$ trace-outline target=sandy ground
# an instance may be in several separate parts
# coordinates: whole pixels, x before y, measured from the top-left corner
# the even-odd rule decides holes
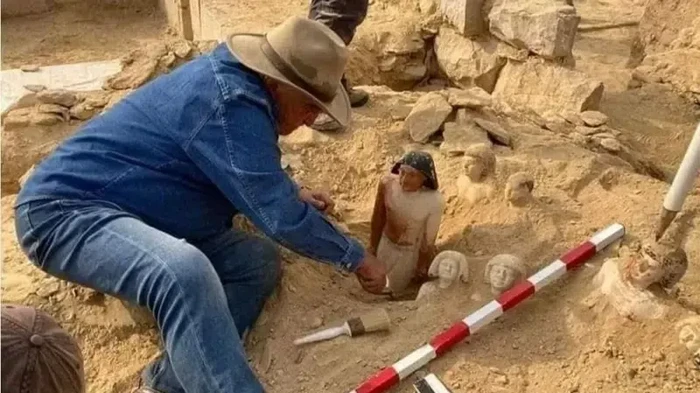
[[[461,158],[443,156],[436,147],[422,146],[433,154],[447,205],[439,235],[438,248],[462,251],[469,258],[471,281],[462,288],[459,296],[430,303],[392,302],[364,293],[353,277],[285,252],[284,278],[246,342],[252,363],[270,392],[347,392],[380,368],[393,363],[490,299],[489,288],[481,279],[487,258],[504,251],[522,256],[532,273],[613,221],[626,225],[627,235],[621,244],[631,245],[650,237],[668,184],[633,172],[623,165],[612,165],[609,156],[575,146],[567,139],[532,125],[503,119],[515,136],[515,150],[497,146],[497,174],[486,183],[495,190],[493,198],[472,205],[458,195],[455,181],[462,171]],[[662,320],[629,320],[603,304],[591,305],[585,301],[592,288],[588,284],[605,257],[615,255],[619,244],[512,311],[416,374],[393,391],[411,392],[410,382],[421,373],[436,372],[455,393],[556,392],[696,392],[700,386],[700,371],[694,369],[673,325],[684,316],[700,312],[700,183],[669,233],[682,238],[691,263],[676,295],[662,300],[669,310]],[[118,301],[47,276],[29,264],[16,245],[11,205],[14,195],[2,197],[3,301],[28,304],[50,311],[79,339],[85,355],[90,393],[124,393],[133,385],[142,366],[158,354],[158,337],[147,319],[131,317]],[[391,120],[395,109],[385,90],[372,87],[372,99],[366,107],[355,110],[353,127],[348,132],[306,144],[286,140],[281,147],[292,160],[294,177],[307,184],[332,190],[346,226],[363,241],[368,239],[369,218],[377,182],[404,150],[416,147],[402,130],[401,121]],[[694,107],[664,87],[651,85],[628,90],[630,71],[625,65],[635,27],[580,34],[574,50],[578,69],[605,81],[606,91],[601,110],[610,116],[610,124],[636,143],[634,147],[658,164],[671,169],[678,164],[698,119]],[[392,331],[353,339],[344,338],[300,348],[293,347],[293,339],[321,325],[328,325],[375,306],[387,307],[392,320]],[[619,21],[640,16],[639,0],[586,1],[575,2],[585,21]],[[507,177],[522,170],[535,177],[534,202],[522,209],[508,205],[503,192]],[[254,10],[250,1],[237,3],[228,9],[259,18],[261,26],[276,17],[262,5]],[[304,10],[300,0],[272,5],[275,14]],[[375,1],[363,30],[372,31],[373,21],[389,1]],[[3,34],[3,51],[20,54],[23,47]],[[77,57],[86,46],[77,43],[66,51]],[[67,60],[57,53],[43,59],[49,64]],[[157,34],[129,34],[132,40],[157,38]],[[141,20],[139,29],[155,33],[148,21]]]
[[[71,0],[58,0],[55,9],[50,13],[2,19],[2,69],[18,68],[23,65],[34,64],[41,66],[105,60],[119,58],[135,47],[172,37],[166,23],[165,15],[156,7],[154,1],[146,0],[133,0],[124,2],[120,5],[107,1]]]

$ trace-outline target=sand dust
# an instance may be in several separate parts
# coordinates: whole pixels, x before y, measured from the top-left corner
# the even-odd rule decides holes
[[[402,128],[401,108],[412,105],[421,93],[393,93],[378,87],[367,87],[372,94],[368,106],[354,110],[354,122],[348,133],[318,137],[308,130],[281,143],[294,177],[307,185],[331,189],[343,224],[364,242],[368,241],[370,215],[378,181],[407,149],[420,148],[432,152],[446,206],[437,241],[439,250],[453,249],[468,257],[471,277],[480,277],[489,258],[505,252],[521,256],[531,272],[545,265],[598,230],[618,221],[628,230],[622,244],[631,245],[651,236],[667,184],[632,170],[630,166],[607,153],[575,145],[571,139],[521,119],[498,117],[513,136],[513,149],[494,145],[497,162],[495,172],[486,182],[495,190],[489,197],[471,203],[458,193],[457,178],[464,174],[463,158],[443,155],[437,146],[414,144]],[[611,307],[590,307],[585,301],[592,289],[591,281],[607,256],[617,256],[618,244],[521,305],[403,382],[394,392],[412,392],[410,383],[426,371],[438,374],[455,393],[556,392],[696,392],[700,386],[700,371],[693,368],[689,352],[679,342],[675,322],[700,311],[700,181],[669,233],[682,237],[691,264],[676,293],[663,300],[667,308],[664,319],[635,321],[619,316]],[[283,280],[245,343],[253,365],[270,392],[347,392],[371,374],[401,358],[490,299],[490,286],[477,279],[470,280],[455,296],[418,304],[410,301],[389,301],[363,292],[354,277],[286,252]],[[11,205],[15,195],[2,196],[3,302],[28,304],[48,311],[78,338],[85,355],[89,393],[126,393],[135,383],[141,368],[158,353],[159,339],[149,320],[130,315],[118,301],[47,276],[29,263],[16,245]],[[661,85],[650,85],[627,90],[631,70],[624,67],[634,27],[580,34],[574,50],[578,68],[607,83],[601,111],[610,116],[610,124],[631,147],[662,167],[671,170],[678,164],[698,119],[692,105]],[[391,331],[354,338],[346,337],[298,348],[291,342],[322,324],[326,326],[376,306],[386,307],[392,320]],[[575,1],[585,21],[614,22],[640,16],[641,1],[623,0]],[[533,198],[523,207],[510,206],[504,193],[508,177],[519,172],[529,173],[534,180]],[[402,18],[396,9],[407,1],[374,1],[361,34],[371,34],[378,20]],[[268,23],[271,8],[278,14],[303,10],[302,1],[247,8],[247,15]],[[13,64],[23,63],[20,44],[3,36],[3,51],[17,54]],[[64,47],[72,60],[91,53],[88,46],[75,42]],[[47,50],[42,65],[68,60]],[[131,32],[130,39],[137,41],[141,35]]]

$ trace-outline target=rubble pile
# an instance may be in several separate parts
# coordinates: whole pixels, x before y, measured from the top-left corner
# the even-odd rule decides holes
[[[649,0],[646,5],[640,22],[639,31],[630,63],[637,66],[633,74],[635,83],[661,83],[668,84],[676,91],[696,104],[700,104],[700,41],[700,2],[694,1],[670,0]]]
[[[31,92],[21,98],[2,114],[3,139],[2,160],[2,192],[9,193],[18,191],[20,181],[35,163],[39,161],[53,150],[59,142],[69,135],[84,122],[98,115],[111,107],[130,92],[161,74],[166,73],[193,58],[209,51],[216,45],[216,41],[178,41],[173,43],[153,45],[136,49],[121,59],[122,70],[108,79],[101,90],[82,92],[49,89],[41,85],[28,85],[23,87]],[[35,72],[30,66],[26,72]]]

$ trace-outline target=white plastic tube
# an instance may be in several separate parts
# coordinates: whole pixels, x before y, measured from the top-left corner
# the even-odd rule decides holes
[[[671,185],[670,189],[665,198],[663,205],[666,210],[673,212],[680,212],[685,199],[696,179],[700,174],[700,124],[698,124],[693,137]]]

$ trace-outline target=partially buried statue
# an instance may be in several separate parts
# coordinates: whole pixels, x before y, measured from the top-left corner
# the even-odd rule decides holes
[[[645,289],[654,284],[658,284],[665,289],[672,289],[680,280],[686,272],[688,265],[687,255],[682,248],[674,246],[667,242],[651,242],[643,244],[640,254],[641,257],[627,257],[623,265],[623,278],[639,289]]]
[[[424,281],[427,277],[429,265],[435,255],[435,244],[444,206],[443,198],[438,189],[438,181],[434,163],[430,154],[419,151],[411,151],[405,155],[393,166],[391,173],[381,179],[377,193],[371,223],[371,240],[370,251],[386,264],[388,284],[387,291],[393,295],[404,295],[413,281]]]
[[[491,148],[484,144],[477,144],[471,146],[466,150],[462,165],[464,170],[463,174],[459,176],[456,182],[458,195],[470,205],[474,205],[483,200],[487,200],[493,197],[495,193],[495,188],[490,184],[485,181],[495,173],[496,162],[496,158]]]
[[[484,275],[485,282],[490,284],[493,296],[498,296],[522,280],[526,279],[527,271],[526,267],[522,260],[516,256],[508,254],[499,254],[492,258],[487,264]]]
[[[621,316],[634,319],[659,319],[665,314],[665,308],[648,288],[658,285],[665,290],[670,290],[677,284],[685,273],[688,265],[687,256],[683,249],[664,242],[649,242],[644,244],[638,252],[624,250],[621,257],[607,259],[593,280],[594,290],[585,301],[591,307],[597,303],[601,297],[605,298],[607,304],[612,305]]]
[[[456,251],[447,250],[439,253],[431,263],[428,274],[431,277],[437,277],[437,280],[428,281],[421,286],[417,296],[415,300],[420,300],[431,296],[438,292],[455,286],[454,284],[459,280],[466,284],[469,278],[469,271],[467,259],[463,254]]]

